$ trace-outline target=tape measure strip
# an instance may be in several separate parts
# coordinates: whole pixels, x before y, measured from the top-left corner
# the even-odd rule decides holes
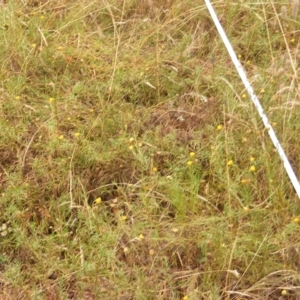
[[[212,18],[217,29],[237,70],[242,81],[244,85],[262,120],[265,127],[268,131],[270,137],[282,161],[283,161],[284,167],[290,179],[297,194],[300,200],[300,186],[299,182],[283,149],[276,135],[274,130],[267,117],[263,110],[262,106],[253,89],[239,60],[236,55],[230,42],[218,18],[210,1],[208,0],[204,0]]]

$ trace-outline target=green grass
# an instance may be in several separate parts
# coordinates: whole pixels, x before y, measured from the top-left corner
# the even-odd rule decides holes
[[[219,37],[204,4],[178,0],[172,1],[68,1],[8,1],[0,7],[1,88],[0,97],[0,299],[219,299],[298,299],[300,295],[299,260],[300,242],[299,228],[300,208],[299,201],[280,160],[241,82]],[[299,14],[295,14],[296,4],[290,3],[237,1],[216,1],[214,5],[230,39],[246,70],[251,81],[298,176],[300,167],[298,133],[300,129],[299,114]]]

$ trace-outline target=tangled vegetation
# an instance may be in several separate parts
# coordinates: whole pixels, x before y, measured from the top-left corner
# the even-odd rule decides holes
[[[0,299],[117,299],[202,300],[227,299],[300,299],[300,203],[280,160],[249,98],[219,37],[203,1],[181,0],[81,0],[23,1],[0,1],[0,63],[0,291]],[[284,2],[239,0],[235,1],[214,1],[213,5],[296,172],[300,177],[299,110],[300,99],[299,64],[300,53],[298,0]]]

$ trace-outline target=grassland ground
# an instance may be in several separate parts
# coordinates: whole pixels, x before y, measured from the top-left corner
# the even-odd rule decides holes
[[[281,162],[248,96],[218,35],[203,1],[173,0],[30,1],[0,1],[0,80],[0,299],[116,299],[120,300],[141,299],[204,299],[300,299],[300,203]],[[300,46],[298,1],[274,2],[246,1],[214,1],[214,7],[283,146],[296,173],[300,177],[299,110],[300,99],[299,66]]]

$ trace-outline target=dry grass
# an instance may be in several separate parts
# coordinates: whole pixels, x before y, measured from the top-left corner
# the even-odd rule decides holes
[[[299,202],[280,161],[236,73],[203,3],[196,4],[192,1],[132,1],[4,1],[0,7],[1,29],[0,158],[0,277],[1,299],[190,299],[300,299],[299,258],[300,245],[299,234]],[[298,135],[299,77],[299,25],[298,0],[283,4],[272,2],[253,3],[248,1],[213,3],[221,20],[276,131],[298,176],[300,167]]]

